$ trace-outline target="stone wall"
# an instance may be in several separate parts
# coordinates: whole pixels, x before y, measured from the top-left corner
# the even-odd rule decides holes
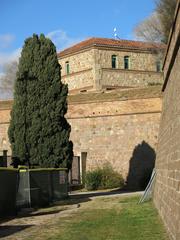
[[[59,59],[59,62],[62,68],[61,71],[62,81],[68,84],[69,88],[69,90],[79,89],[89,87],[94,85],[94,81],[93,70],[94,64],[93,51],[92,49],[83,52],[71,55],[72,56],[64,57],[63,59]],[[66,64],[67,60],[69,63],[69,69],[70,71],[68,75],[66,72]]]
[[[179,47],[180,43],[180,1],[178,1],[178,4],[176,16],[176,20],[174,24],[165,60],[164,70],[165,76],[163,103],[163,108],[159,136],[156,167],[157,174],[154,195],[154,201],[161,216],[166,226],[168,232],[172,240],[180,240],[180,103],[180,51]]]
[[[154,84],[158,83],[162,83],[163,79],[162,73],[156,71],[156,65],[157,61],[160,61],[162,57],[161,54],[150,50],[145,51],[137,50],[126,51],[122,49],[117,49],[111,50],[107,48],[100,48],[94,47],[89,49],[88,49],[66,56],[60,58],[59,61],[62,67],[62,81],[68,83],[70,91],[77,89],[86,89],[101,90],[105,86],[132,87],[138,87],[147,86],[149,82]],[[124,70],[124,56],[130,56],[130,70]],[[111,63],[111,59],[112,55],[117,55],[117,69],[112,69]],[[68,60],[70,68],[70,73],[66,75],[66,63]]]
[[[72,90],[79,89],[79,90],[84,89],[93,88],[93,80],[92,69],[93,68],[89,69],[75,73],[70,74],[65,77],[62,77],[62,82],[64,82],[68,84],[68,89],[72,91]]]
[[[123,176],[129,180],[129,184],[131,188],[142,188],[141,181],[145,176],[148,170],[154,168],[155,155],[161,110],[161,98],[150,98],[148,99],[142,99],[122,101],[115,101],[69,104],[68,119],[72,127],[71,138],[74,143],[74,154],[80,156],[84,153],[87,153],[86,166],[86,170],[91,170],[109,162],[115,170],[123,174]]]
[[[102,82],[102,86],[111,86],[130,87],[141,87],[151,85],[162,84],[162,78],[163,74],[161,73],[154,72],[140,71],[130,70],[112,69],[108,68],[106,69],[102,69],[102,77],[103,81]]]
[[[8,155],[11,155],[11,150],[8,139],[8,129],[10,117],[10,112],[12,105],[12,101],[0,101],[0,155],[2,155],[2,151],[4,150],[8,150]]]
[[[138,188],[140,187],[139,183],[148,169],[154,167],[155,154],[159,124],[161,112],[161,99],[158,95],[159,90],[148,89],[142,90],[114,91],[107,93],[98,93],[73,95],[69,97],[68,112],[67,117],[72,127],[71,138],[74,144],[74,152],[76,156],[80,156],[81,159],[86,156],[85,162],[81,162],[87,170],[93,169],[109,162],[113,168],[123,174],[123,176],[128,178],[131,188]],[[10,116],[10,110],[12,105],[12,101],[2,101],[0,105],[0,150],[8,150],[8,155],[11,153],[8,141],[7,132]],[[148,91],[151,92],[151,96],[147,96],[149,95]],[[150,155],[150,158],[146,155]]]
[[[156,62],[161,59],[159,59],[159,55],[157,53],[149,51],[131,50],[132,51],[119,50],[115,49],[114,51],[106,49],[100,49],[96,50],[96,63],[101,65],[102,68],[111,68],[111,57],[112,55],[116,55],[117,57],[117,68],[120,69],[124,69],[124,56],[129,56],[130,60],[130,68],[131,70],[148,71],[152,71],[156,72]]]

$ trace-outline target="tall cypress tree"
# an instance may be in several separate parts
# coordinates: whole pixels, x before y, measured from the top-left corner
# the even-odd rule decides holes
[[[61,82],[60,70],[61,70],[57,57],[56,49],[53,43],[42,34],[40,36],[34,35],[26,40],[22,51],[15,82],[14,99],[13,107],[11,113],[11,119],[8,133],[12,149],[13,161],[14,165],[20,164],[33,165],[38,165],[42,167],[69,167],[70,169],[73,155],[73,147],[72,143],[69,139],[71,128],[64,116],[67,111],[67,101],[68,87]]]

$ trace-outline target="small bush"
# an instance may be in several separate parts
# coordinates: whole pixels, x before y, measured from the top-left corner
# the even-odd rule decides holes
[[[87,190],[97,190],[101,184],[102,178],[102,174],[100,169],[96,169],[96,170],[90,172],[90,171],[86,173],[85,179],[85,183]]]
[[[110,189],[120,187],[118,188],[123,187],[124,183],[124,181],[122,175],[115,171],[113,169],[108,163],[101,168],[96,169],[92,171],[87,172],[85,179],[85,183],[87,190],[107,189]]]
[[[124,185],[124,181],[122,175],[115,171],[114,171],[110,165],[107,165],[102,168],[102,174],[101,189],[105,189],[121,187]]]

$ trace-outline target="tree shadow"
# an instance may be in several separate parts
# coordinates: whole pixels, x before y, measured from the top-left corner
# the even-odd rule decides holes
[[[82,197],[77,194],[79,196],[75,197],[71,195],[65,200],[62,200],[54,203],[55,207],[56,205],[59,206],[63,206],[72,205],[79,204],[91,201],[91,198],[90,200],[89,196]]]
[[[144,190],[146,187],[150,179],[152,172],[153,169],[155,165],[156,154],[155,151],[147,142],[143,141],[142,142],[142,143],[137,145],[134,149],[133,154],[130,160],[129,171],[127,178],[127,189],[136,190]]]
[[[9,236],[18,232],[26,229],[27,228],[34,226],[32,225],[3,225],[5,226],[0,226],[0,238],[3,238]]]
[[[34,214],[33,209],[31,212],[27,213],[22,211],[22,213],[21,211],[17,217],[18,218],[26,218],[31,217],[42,216],[46,215],[44,216],[49,215],[56,214],[65,210],[60,210],[60,209],[58,210],[47,211],[39,212],[35,212]]]

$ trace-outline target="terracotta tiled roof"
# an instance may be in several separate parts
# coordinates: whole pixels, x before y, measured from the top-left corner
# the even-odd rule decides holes
[[[91,38],[83,41],[58,53],[58,57],[62,57],[66,55],[74,53],[82,50],[87,49],[91,47],[106,47],[113,48],[128,49],[132,49],[150,51],[156,49],[165,49],[166,46],[164,44],[154,43],[145,42],[139,41],[123,40],[119,40],[104,38]]]

